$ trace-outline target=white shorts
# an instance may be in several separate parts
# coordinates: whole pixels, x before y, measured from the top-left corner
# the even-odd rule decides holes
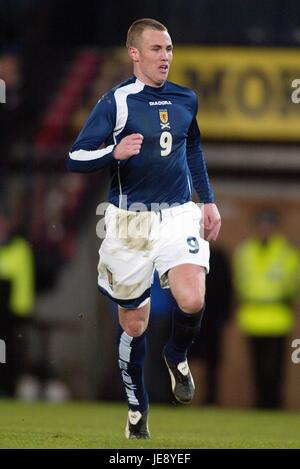
[[[151,286],[155,268],[158,272],[162,288],[169,288],[167,273],[173,267],[183,264],[194,264],[205,267],[207,274],[209,270],[209,243],[200,236],[201,209],[192,201],[187,203],[158,211],[139,212],[127,211],[110,204],[107,209],[105,215],[106,236],[99,250],[98,283],[100,291],[124,308],[137,308],[142,306],[150,296]]]

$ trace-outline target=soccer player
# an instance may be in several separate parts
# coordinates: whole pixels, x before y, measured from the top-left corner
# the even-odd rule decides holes
[[[127,49],[133,64],[133,76],[111,90],[101,98],[88,118],[69,154],[68,169],[77,172],[88,172],[109,167],[111,172],[110,203],[105,213],[106,235],[100,249],[99,273],[98,282],[100,291],[118,304],[120,330],[118,340],[119,364],[129,406],[125,434],[127,438],[148,439],[148,396],[144,385],[143,371],[146,349],[146,331],[149,319],[151,282],[154,270],[158,271],[162,286],[170,288],[177,304],[173,312],[173,324],[169,339],[163,350],[163,356],[171,378],[172,390],[176,399],[182,403],[190,403],[194,394],[194,383],[187,362],[187,351],[199,329],[203,312],[205,291],[205,276],[209,269],[209,241],[217,238],[221,223],[220,215],[214,201],[201,148],[200,135],[196,119],[198,105],[196,94],[189,89],[167,81],[173,54],[173,45],[166,27],[154,19],[139,19],[130,26],[127,36]],[[197,191],[200,201],[204,206],[204,227],[206,231],[206,241],[200,234],[201,209],[192,202],[192,186]]]

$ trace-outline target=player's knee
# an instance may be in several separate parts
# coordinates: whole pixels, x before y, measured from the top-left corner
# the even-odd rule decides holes
[[[147,327],[147,324],[143,321],[134,321],[136,322],[131,322],[127,324],[126,325],[124,328],[125,332],[131,337],[138,337],[142,335],[145,331]]]
[[[190,314],[197,313],[202,310],[202,309],[204,305],[204,295],[198,294],[194,294],[185,297],[181,299],[181,300],[178,304],[179,308],[183,311]]]
[[[125,332],[131,337],[138,337],[142,335],[145,331],[147,329],[149,316],[149,304],[147,304],[137,309],[127,309],[119,308],[119,319],[120,325]]]

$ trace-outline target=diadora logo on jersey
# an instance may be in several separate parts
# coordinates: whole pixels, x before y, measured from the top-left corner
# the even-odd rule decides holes
[[[170,129],[170,126],[168,112],[167,110],[159,110],[160,123],[161,129]]]
[[[170,105],[173,103],[170,101],[152,101],[154,102],[149,102],[150,107],[151,106],[154,106],[159,105],[157,106],[166,105]]]

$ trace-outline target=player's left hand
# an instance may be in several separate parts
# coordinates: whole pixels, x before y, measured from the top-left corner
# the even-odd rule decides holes
[[[217,238],[221,227],[221,218],[220,214],[216,205],[212,203],[206,203],[208,204],[204,204],[204,229],[205,229],[207,233],[206,238],[207,241],[212,241],[210,240],[216,241]]]

